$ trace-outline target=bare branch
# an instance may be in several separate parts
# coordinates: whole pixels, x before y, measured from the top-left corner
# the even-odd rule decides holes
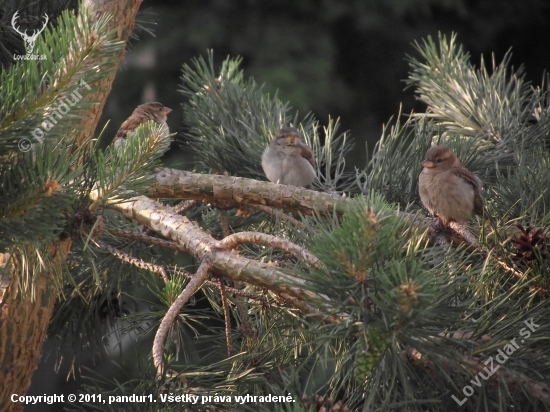
[[[486,259],[492,258],[496,263],[499,266],[507,272],[518,278],[524,278],[525,274],[515,269],[507,264],[489,250],[478,243],[477,239],[468,231],[466,227],[455,222],[450,222],[449,225],[450,228],[460,235],[461,238],[469,245],[473,247],[481,253]]]
[[[219,209],[222,232],[224,237],[224,238],[230,236],[230,227],[227,212],[227,210],[223,209]]]
[[[166,282],[170,280],[169,279],[166,270],[163,266],[150,263],[134,257],[113,247],[106,243],[100,240],[93,241],[102,249],[110,253],[114,256],[123,261],[133,266],[150,271],[158,275],[162,279]]]
[[[161,380],[164,371],[163,358],[163,353],[164,343],[169,330],[176,318],[180,310],[183,306],[203,284],[207,277],[211,268],[211,264],[208,258],[205,258],[194,275],[181,293],[172,304],[166,313],[159,327],[155,336],[152,349],[154,365],[157,371],[157,379]]]
[[[305,249],[285,239],[271,235],[257,232],[239,232],[226,237],[220,241],[218,246],[222,249],[230,250],[235,248],[241,244],[259,244],[268,246],[279,249],[292,254],[312,266],[317,268],[321,268],[321,263],[315,256]]]
[[[345,212],[348,199],[335,195],[292,186],[276,184],[269,182],[230,176],[200,174],[166,168],[158,168],[156,175],[157,182],[149,189],[148,195],[155,198],[187,198],[214,203],[218,206],[226,208],[247,204],[260,204],[307,214],[312,214],[314,210],[318,212],[334,212],[341,214]]]
[[[224,286],[226,290],[229,294],[238,296],[259,302],[263,305],[267,305],[267,301],[264,297],[257,294],[250,293],[243,290],[228,286]],[[187,278],[191,278],[194,275],[185,270],[180,267],[170,265],[165,268],[170,274],[175,275],[181,275]],[[220,285],[217,281],[207,280],[206,279],[205,284],[213,288],[220,289]]]
[[[140,241],[154,245],[173,250],[188,253],[188,251],[183,249],[180,245],[170,241],[143,234],[137,233],[132,231],[121,229],[111,229],[110,233],[116,236],[126,238],[132,240]]]
[[[449,221],[448,226],[450,228],[461,236],[464,241],[468,244],[477,248],[479,248],[480,247],[478,243],[477,239],[473,234],[468,231],[467,227],[456,222],[450,222]]]
[[[241,322],[241,327],[239,327],[239,331],[243,333],[248,338],[253,338],[257,337],[257,333],[252,328],[248,320],[248,313],[243,299],[237,296],[237,309]]]
[[[108,202],[106,207],[116,210],[129,218],[134,219],[172,240],[198,260],[201,261],[206,254],[212,253],[213,259],[213,270],[220,273],[229,278],[266,288],[281,297],[286,296],[294,296],[296,301],[312,297],[311,293],[288,285],[292,284],[303,283],[301,279],[294,277],[272,265],[267,265],[225,250],[219,250],[219,242],[186,217],[173,213],[172,209],[146,197],[138,196],[123,202],[118,201]],[[98,196],[98,192],[91,192],[92,200]]]
[[[218,279],[219,284],[221,300],[223,309],[225,324],[226,343],[227,349],[228,357],[231,357],[233,353],[232,347],[231,326],[231,319],[228,301],[222,277]],[[227,209],[219,209],[220,216],[220,220],[223,236],[226,237],[230,236],[230,227],[227,213]],[[242,299],[240,303],[242,304]]]
[[[159,274],[163,272],[167,272],[173,275],[182,275],[190,279],[193,275],[181,268],[172,266],[166,267],[145,262],[141,260],[134,258],[129,255],[102,242],[100,242],[104,245],[109,247],[104,249],[111,253],[110,248],[118,254],[114,256],[120,257],[123,261],[146,270]],[[129,231],[116,229],[111,231],[112,234],[130,239],[139,240],[176,250],[180,250],[181,248],[173,242],[139,234]],[[228,293],[261,302],[262,304],[266,304],[264,297],[234,288],[225,286],[225,289]],[[205,283],[214,288],[220,289],[219,283],[208,280]],[[138,264],[134,264],[134,259],[136,259]],[[166,282],[168,279],[161,276]],[[103,248],[102,244],[98,245]]]

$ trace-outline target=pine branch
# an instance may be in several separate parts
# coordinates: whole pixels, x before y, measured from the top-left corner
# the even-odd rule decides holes
[[[226,276],[234,280],[244,281],[259,286],[268,288],[285,299],[291,296],[295,298],[294,305],[305,296],[302,290],[286,286],[289,284],[300,284],[299,280],[271,266],[261,264],[253,260],[232,253],[218,241],[203,231],[193,222],[186,218],[172,212],[171,208],[164,206],[144,197],[136,197],[127,201],[107,203],[106,207],[118,211],[126,216],[150,227],[180,245],[200,261],[208,254],[212,253],[212,270],[220,271]],[[97,199],[97,194],[92,192],[92,199]]]
[[[156,333],[152,350],[154,365],[157,371],[157,379],[160,380],[162,378],[164,371],[163,361],[164,347],[165,340],[169,330],[177,316],[180,310],[183,306],[201,286],[203,284],[212,268],[212,265],[208,256],[206,256],[194,275],[186,286],[182,292],[172,304],[166,313]]]
[[[128,230],[116,229],[110,229],[109,232],[116,236],[125,238],[127,239],[139,241],[158,246],[176,251],[188,252],[188,250],[185,250],[179,245],[174,242],[169,241],[140,233],[133,232]]]
[[[125,9],[133,6],[131,2],[116,0],[103,2],[100,10],[89,11],[84,3],[78,15],[66,11],[58,21],[58,28],[46,30],[36,43],[37,53],[50,57],[39,62],[25,60],[13,65],[8,72],[0,72],[0,174],[4,180],[10,173],[11,185],[0,184],[0,209],[9,208],[9,201],[23,206],[20,215],[12,219],[2,219],[2,239],[12,239],[11,252],[17,252],[19,261],[27,261],[25,266],[18,267],[8,278],[9,285],[3,289],[3,309],[0,313],[0,324],[7,328],[0,334],[3,340],[10,339],[10,345],[2,344],[1,354],[0,382],[7,383],[0,392],[0,409],[7,410],[14,406],[10,394],[17,393],[23,395],[29,387],[32,375],[36,368],[57,295],[53,285],[61,282],[67,269],[66,264],[73,238],[64,236],[59,242],[61,249],[54,244],[48,249],[55,254],[52,265],[41,253],[41,245],[55,242],[63,228],[59,215],[72,208],[66,203],[61,205],[60,200],[73,197],[71,204],[87,190],[85,180],[72,176],[89,156],[89,148],[108,90],[116,71],[116,67],[111,64],[114,59],[121,60],[124,44],[114,37],[107,24],[129,34],[135,15]],[[27,150],[31,145],[19,145],[22,136],[31,136],[39,142],[28,156],[14,151],[19,148]],[[18,249],[12,246],[21,242],[14,237],[20,228],[27,238],[24,248]],[[123,9],[123,18],[108,22],[108,16],[117,8]],[[42,193],[41,199],[25,210],[31,193]],[[97,116],[90,122],[82,124],[79,120],[95,112]],[[44,210],[39,223],[31,214]],[[27,248],[32,258],[27,260],[23,252]],[[48,265],[48,277],[44,271],[44,264]],[[32,285],[27,291],[21,285]],[[42,191],[36,189],[43,182]],[[24,321],[16,320],[22,316]]]
[[[200,174],[165,168],[161,168],[156,170],[156,183],[149,188],[148,195],[157,198],[187,198],[211,203],[226,208],[236,207],[242,204],[254,203],[307,214],[312,214],[314,210],[320,212],[334,212],[340,214],[344,212],[347,199],[339,196],[291,186],[280,185],[249,179],[228,176]]]
[[[185,121],[190,129],[187,136],[192,150],[196,153],[201,171],[219,174],[227,173],[233,175],[260,180],[266,179],[261,167],[262,153],[280,128],[290,125],[300,128],[305,141],[312,149],[316,159],[318,179],[314,182],[315,186],[330,191],[348,191],[356,188],[352,174],[345,171],[345,156],[352,149],[353,145],[347,133],[337,134],[340,123],[329,118],[327,127],[323,128],[324,139],[320,134],[318,121],[309,113],[299,122],[297,112],[292,118],[289,113],[291,109],[288,103],[282,103],[277,96],[269,96],[251,78],[245,81],[243,71],[239,69],[242,58],[227,58],[218,73],[214,70],[213,52],[209,51],[206,60],[201,57],[193,61],[192,67],[187,64],[183,65],[182,86],[179,91],[189,100],[185,105]]]
[[[427,60],[424,64],[409,56],[411,71],[409,85],[416,85],[421,100],[429,105],[429,113],[419,114],[415,116],[426,116],[434,120],[448,130],[458,132],[464,135],[478,137],[494,143],[512,140],[519,129],[525,129],[533,115],[542,95],[533,91],[524,81],[521,68],[509,76],[507,72],[511,56],[508,52],[500,65],[492,62],[492,74],[489,74],[482,57],[480,67],[477,71],[469,62],[470,55],[464,52],[462,47],[456,46],[456,35],[453,34],[448,42],[445,36],[440,35],[438,45],[429,37],[421,43],[415,43],[416,50]]]
[[[219,244],[224,249],[230,250],[234,249],[241,244],[253,244],[269,246],[271,247],[280,249],[297,257],[307,263],[311,266],[319,269],[322,265],[319,259],[303,248],[285,239],[266,234],[254,232],[239,232],[225,237]]]
[[[104,152],[100,151],[96,152],[94,157],[97,174],[97,182],[94,189],[100,193],[99,199],[90,206],[92,210],[99,205],[102,199],[123,199],[128,196],[132,196],[132,193],[142,191],[152,183],[151,171],[160,164],[159,159],[165,152],[170,142],[166,125],[150,121],[137,128],[134,135],[122,147],[116,148],[112,145]]]
[[[93,241],[98,245],[98,247],[106,251],[124,262],[141,269],[147,270],[157,274],[160,278],[166,282],[169,281],[166,269],[160,265],[155,265],[133,257],[119,250],[100,240]]]
[[[141,269],[147,270],[160,276],[165,282],[169,281],[167,274],[183,276],[189,280],[193,275],[178,267],[157,265],[142,260],[134,257],[113,247],[102,241],[97,240],[96,242],[100,248],[107,251],[124,262]],[[180,250],[179,247],[174,248],[174,243],[148,236],[138,235],[135,236],[130,232],[120,230],[118,231],[112,230],[112,233],[129,239],[145,241],[158,246],[170,248],[174,250]],[[254,300],[266,304],[265,299],[260,296],[243,291],[239,289],[229,287],[225,287],[226,291],[234,295]],[[220,289],[220,283],[208,280],[204,282],[211,287]],[[150,242],[151,238],[160,242]]]
[[[188,251],[183,249],[177,244],[173,242],[155,237],[133,232],[128,230],[116,229],[110,229],[110,231],[113,235],[129,239],[134,240],[169,249],[188,253]],[[189,279],[193,276],[180,268],[171,266],[162,267],[160,266],[145,262],[148,266],[147,267],[143,266],[133,265],[145,269],[149,269],[150,268],[153,273],[158,273],[166,271],[173,275],[182,275]],[[258,301],[266,304],[265,299],[257,295],[226,286],[226,291],[234,295]],[[204,282],[211,287],[219,288],[219,283],[206,280],[208,281]],[[133,264],[134,258],[129,257],[124,259],[125,262]],[[121,255],[121,256],[126,255],[124,252],[118,251]],[[136,262],[144,262],[140,259],[137,259]]]
[[[79,144],[74,144],[73,132],[77,129],[81,118],[93,108],[91,92],[111,71],[109,67],[99,70],[94,69],[100,60],[107,62],[122,54],[123,44],[115,40],[107,27],[108,19],[104,17],[94,20],[84,9],[78,17],[64,12],[56,30],[47,29],[42,37],[37,40],[38,52],[50,57],[39,62],[24,60],[14,65],[9,72],[1,72],[0,83],[7,86],[0,89],[0,128],[2,135],[0,142],[0,154],[17,149],[22,136],[28,136],[28,144],[43,144],[46,140],[55,141],[65,138],[65,144],[75,151],[80,150],[82,145],[91,140],[93,130],[82,137]]]

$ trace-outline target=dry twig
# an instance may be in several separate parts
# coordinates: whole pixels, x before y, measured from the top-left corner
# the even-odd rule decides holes
[[[228,357],[231,357],[233,353],[232,347],[231,326],[231,319],[227,296],[225,289],[225,285],[223,283],[223,279],[219,278],[218,280],[220,292],[223,311],[224,315],[225,327],[226,341]]]

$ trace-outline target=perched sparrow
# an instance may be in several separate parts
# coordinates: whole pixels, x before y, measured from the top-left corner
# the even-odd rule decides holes
[[[265,150],[262,156],[262,167],[267,177],[271,182],[283,184],[310,188],[316,174],[315,169],[315,163],[311,149],[305,144],[301,142],[298,136],[298,131],[292,127],[285,127],[280,129],[270,144]]]
[[[481,183],[479,179],[468,170],[462,166],[456,156],[447,146],[433,146],[426,152],[425,159],[421,164],[423,169],[419,177],[419,192],[421,201],[430,213],[438,216],[442,224],[446,226],[449,221],[466,222],[472,215],[482,215]]]
[[[115,149],[125,144],[127,138],[133,134],[136,128],[147,121],[152,120],[158,124],[162,124],[166,125],[167,116],[172,110],[171,108],[165,107],[160,103],[156,102],[149,102],[138,106],[133,112],[131,116],[125,121],[123,123],[117,133],[113,142]],[[168,127],[166,127],[166,135],[170,134],[169,133]]]

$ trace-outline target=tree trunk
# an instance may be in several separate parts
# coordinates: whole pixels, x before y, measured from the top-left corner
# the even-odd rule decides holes
[[[59,267],[67,257],[71,243],[70,237],[61,243],[59,249],[52,246],[50,251],[54,262],[54,268],[40,270],[34,279],[32,270],[26,271],[17,260],[17,255],[4,254],[0,255],[0,266],[4,282],[9,275],[9,280],[0,284],[0,411],[21,411],[25,404],[11,401],[12,396],[24,395],[30,386],[32,375],[38,365],[42,346],[45,340],[56,297],[56,292],[52,284],[48,280],[52,275],[52,271]]]

